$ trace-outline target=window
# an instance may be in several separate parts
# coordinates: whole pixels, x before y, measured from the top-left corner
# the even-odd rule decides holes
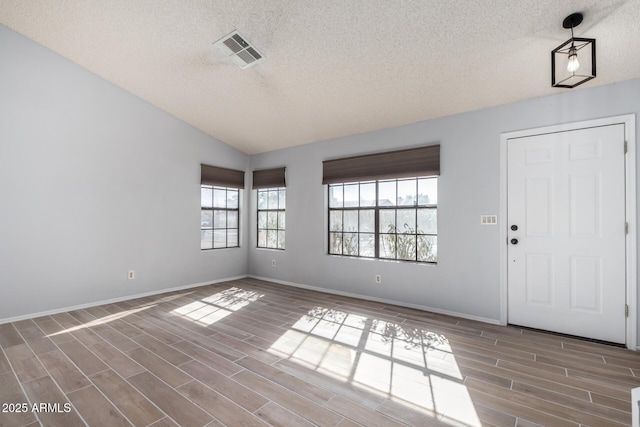
[[[419,177],[415,178],[392,179],[349,183],[329,184],[328,190],[329,204],[329,254],[435,263],[437,258],[437,177]]]
[[[433,263],[437,262],[437,187],[440,170],[440,144],[323,161],[323,184],[328,185],[328,254]]]
[[[205,185],[201,185],[201,249],[211,249],[239,247],[239,189]]]
[[[257,190],[257,204],[258,208],[257,217],[257,224],[258,236],[257,247],[261,248],[280,249],[285,249],[285,220],[286,198],[286,188],[266,188]]]
[[[253,171],[253,189],[257,190],[257,248],[263,248],[276,249],[285,250],[285,221],[286,199],[286,167],[272,168],[274,169],[257,170]]]
[[[206,165],[201,165],[201,250],[239,247],[240,199],[240,190],[244,188],[244,172],[242,171]]]

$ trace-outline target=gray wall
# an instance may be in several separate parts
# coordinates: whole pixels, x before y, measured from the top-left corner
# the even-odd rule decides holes
[[[201,252],[199,246],[200,162],[241,169],[248,168],[248,157],[8,29],[0,25],[0,293],[0,320],[78,305],[247,274],[246,232],[243,248]],[[129,269],[136,271],[135,281],[126,278]]]
[[[500,321],[500,250],[499,227],[480,225],[480,214],[499,214],[500,202],[499,185],[500,135],[505,132],[640,112],[640,78],[626,82],[588,89],[561,92],[555,95],[365,134],[353,136],[252,156],[251,167],[257,169],[279,166],[287,166],[287,248],[284,252],[254,248],[255,226],[252,232],[249,254],[250,275],[297,284],[431,308],[487,320]],[[428,265],[348,258],[326,255],[326,191],[322,185],[322,160],[414,146],[437,142],[441,143],[441,175],[439,181],[438,231],[438,265]],[[382,274],[382,284],[375,284],[375,274]],[[271,266],[271,259],[278,260],[275,268]],[[256,211],[254,198],[251,210]]]

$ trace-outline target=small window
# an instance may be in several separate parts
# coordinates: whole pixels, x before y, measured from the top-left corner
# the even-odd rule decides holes
[[[277,188],[262,188],[257,190],[257,248],[263,248],[276,249],[285,250],[285,222],[286,200],[286,189],[282,187]]]
[[[201,250],[239,247],[239,220],[240,216],[239,207],[239,202],[240,190],[236,188],[223,187],[206,185],[201,185]]]

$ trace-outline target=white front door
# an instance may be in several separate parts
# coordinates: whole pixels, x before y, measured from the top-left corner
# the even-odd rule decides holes
[[[626,335],[625,310],[626,295],[625,234],[625,186],[624,123],[569,131],[509,139],[507,145],[508,189],[507,193],[508,225],[508,323],[624,344]]]

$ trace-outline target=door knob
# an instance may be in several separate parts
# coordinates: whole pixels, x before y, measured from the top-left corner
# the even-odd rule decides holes
[[[518,230],[518,226],[514,224],[514,225],[511,226],[511,230],[513,231],[517,231]]]
[[[515,245],[518,244],[518,239],[514,238],[510,240],[511,244]]]

